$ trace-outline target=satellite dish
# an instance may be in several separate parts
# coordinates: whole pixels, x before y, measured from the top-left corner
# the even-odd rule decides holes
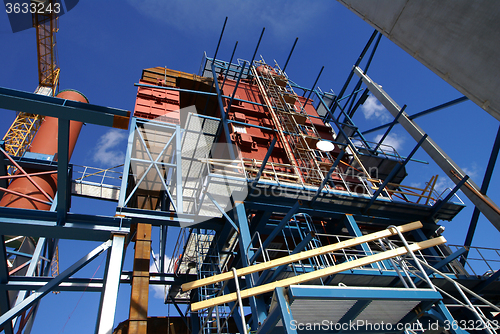
[[[333,151],[335,147],[334,144],[329,141],[321,140],[316,143],[316,148],[324,152],[328,152]]]

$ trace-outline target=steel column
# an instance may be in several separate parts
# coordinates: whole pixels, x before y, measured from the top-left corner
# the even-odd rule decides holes
[[[471,201],[485,216],[500,232],[500,210],[496,204],[487,196],[480,193],[479,187],[470,180],[461,189],[464,193]],[[455,184],[459,183],[460,179],[456,178],[455,174],[462,178],[466,175],[455,163],[429,136],[421,146]],[[361,77],[372,93],[395,118],[401,109],[393,99],[377,84],[370,78],[364,74],[360,68],[356,67],[354,70],[357,75]],[[417,142],[424,138],[425,132],[404,113],[399,117],[399,122]]]
[[[490,182],[497,159],[500,148],[500,127],[499,127],[491,153],[481,187],[481,193],[486,195]],[[477,224],[479,216],[479,211],[477,207],[475,207],[474,210],[469,227],[464,244],[465,247],[469,247],[471,245],[474,234]],[[468,254],[464,254],[464,259],[466,259]]]
[[[107,251],[110,253],[106,269],[103,291],[102,292],[102,302],[100,306],[100,311],[98,318],[96,332],[98,334],[112,334],[113,329],[118,292],[120,281],[126,235],[124,234],[115,234],[112,238],[112,245],[111,250]]]
[[[137,227],[135,244],[134,263],[132,283],[130,304],[129,321],[129,334],[147,334],[147,328],[148,301],[149,293],[149,273],[151,246],[151,225],[140,223]]]
[[[67,269],[65,271],[49,281],[49,282],[25,299],[19,304],[14,307],[0,317],[0,327],[5,326],[8,321],[12,319],[31,306],[41,298],[50,292],[68,277],[69,277],[94,259],[111,246],[111,240],[109,240],[102,244],[86,255]]]

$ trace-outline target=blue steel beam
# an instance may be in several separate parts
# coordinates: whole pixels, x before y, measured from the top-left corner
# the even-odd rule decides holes
[[[310,208],[312,205],[316,200],[326,184],[329,180],[336,167],[337,167],[346,151],[342,150],[337,157],[333,164],[329,170],[326,175],[313,198],[311,200],[309,204]]]
[[[269,269],[263,272],[260,276],[258,281],[256,285],[261,285],[266,283],[275,281],[280,274],[289,266],[287,265],[283,265],[273,270],[273,275],[268,279],[266,279],[266,277],[272,269]],[[289,255],[293,255],[298,253],[305,249],[315,236],[314,232],[310,231],[304,238],[294,249]]]
[[[437,213],[452,197],[460,188],[460,187],[464,185],[469,178],[469,176],[465,175],[462,179],[448,194],[443,200],[439,200],[433,205],[430,217],[434,217]]]
[[[310,285],[293,285],[289,287],[289,294],[291,303],[298,299],[325,300],[331,299],[352,300],[404,300],[413,301],[432,300],[436,301],[442,299],[441,294],[439,292],[428,289],[413,289],[391,288],[382,288],[372,287],[369,289],[360,289],[356,287],[316,286]]]
[[[252,180],[252,186],[256,184],[259,180],[264,170],[268,160],[274,148],[277,141],[277,137],[274,137],[262,162],[261,168],[259,170],[254,180]]]
[[[324,67],[323,65],[314,83],[306,100],[304,104],[305,107],[311,96],[311,95],[315,89],[317,82],[318,82],[321,75],[324,69]],[[305,96],[305,92],[306,92],[305,90],[303,96]]]
[[[405,105],[403,105],[403,106],[398,114],[395,118],[379,141],[376,146],[373,150],[376,152],[380,146],[389,134],[392,129],[397,123],[399,118],[405,110],[407,106]]]
[[[490,183],[493,172],[497,159],[500,148],[500,127],[499,127],[492,150],[490,156],[484,178],[483,179],[481,187],[481,194],[486,194]],[[475,206],[474,210],[469,227],[464,244],[465,247],[469,247],[471,245],[479,217],[480,213],[479,209]],[[465,254],[463,258],[464,262],[468,254]]]
[[[221,121],[226,140],[228,143],[228,149],[231,161],[235,159],[235,154],[233,150],[230,146],[230,132],[228,126],[227,118],[227,114],[222,101],[222,95],[220,90],[218,81],[217,76],[215,70],[215,66],[213,62],[212,63],[212,73],[214,81],[214,84],[217,92],[217,96],[219,108],[221,115]]]
[[[244,62],[241,68],[237,81],[236,81],[234,89],[228,104],[226,108],[228,113],[230,111],[233,101],[235,97],[236,93],[238,87],[243,73],[246,65],[246,63]]]
[[[257,53],[259,47],[264,33],[265,31],[265,26],[262,30],[261,34],[259,38],[258,42],[251,60],[249,64],[249,69],[247,73],[248,74],[250,74],[251,68],[253,66],[253,62]]]
[[[282,287],[277,287],[275,290],[275,294],[278,304],[276,307],[280,309],[282,323],[286,333],[289,334],[297,334],[297,330],[293,325],[293,317],[290,305],[285,296],[286,290]]]
[[[240,253],[242,261],[241,262],[243,267],[247,266],[253,261],[249,261],[250,258],[254,259],[255,255],[249,248],[251,245],[251,237],[245,207],[243,203],[235,203],[235,207],[234,209],[239,229],[239,237]],[[254,330],[257,328],[258,324],[263,322],[267,316],[266,311],[266,306],[263,299],[255,297],[249,298],[250,305],[252,312],[252,326]],[[258,278],[258,273],[253,273],[252,277],[248,277],[246,281],[248,289],[254,286],[252,282],[255,282]]]
[[[468,98],[464,96],[461,97],[456,99],[437,106],[418,113],[408,116],[409,119],[412,120],[425,115],[454,105],[468,100]],[[380,126],[361,132],[361,134],[365,135],[385,128],[391,126],[392,122],[390,123],[384,124]]]
[[[268,246],[281,231],[291,218],[297,211],[302,203],[300,201],[296,201],[296,202],[290,209],[283,219],[280,222],[268,236],[264,242],[263,241],[262,247],[257,250],[250,259],[250,263],[254,263],[252,262],[261,254],[263,249],[267,248]]]
[[[102,244],[86,255],[63,272],[51,280],[41,288],[34,292],[20,303],[1,315],[0,319],[0,327],[4,326],[12,319],[31,306],[41,298],[50,292],[66,279],[71,276],[106,250],[111,246],[111,240],[109,240]]]
[[[60,226],[64,225],[69,207],[70,194],[69,187],[71,183],[68,179],[69,177],[68,173],[69,157],[69,142],[70,120],[58,119],[58,154],[57,152],[58,160],[57,183],[57,222]]]
[[[298,41],[298,37],[296,37],[296,38],[290,52],[283,68],[282,70],[284,73],[288,64],[292,54]]]
[[[0,284],[4,285],[9,282],[9,275],[7,265],[7,255],[6,251],[4,235],[0,235]],[[3,314],[10,310],[10,303],[9,298],[8,291],[0,289],[0,310]],[[12,321],[8,321],[10,322],[0,325],[0,329],[2,326],[6,334],[13,334],[13,330]]]
[[[359,237],[363,236],[363,235],[358,226],[353,216],[349,214],[345,215],[344,223],[350,235],[354,237]],[[366,256],[372,255],[373,254],[369,247],[367,243],[363,243],[363,244],[356,246],[357,249],[362,251],[365,255]],[[373,268],[377,268],[376,262],[369,265]]]
[[[377,29],[372,34],[369,40],[365,46],[357,60],[354,65],[353,68],[349,74],[347,79],[339,94],[334,99],[330,107],[327,107],[327,109],[331,110],[332,115],[334,113],[339,100],[342,98],[354,74],[354,68],[358,66],[361,62],[373,41],[378,33]]]
[[[397,164],[393,169],[386,179],[384,181],[382,185],[380,185],[378,189],[372,197],[368,205],[364,208],[363,212],[367,212],[368,210],[387,185],[399,172],[411,159],[411,158],[416,152],[426,139],[428,135],[426,134],[422,136],[422,137],[415,147],[402,164]]]
[[[492,275],[489,278],[482,282],[472,289],[474,292],[478,294],[492,283],[496,281],[500,276],[500,269],[499,269]]]
[[[230,69],[234,55],[238,45],[238,41],[237,40],[233,49],[233,51],[228,64],[227,67],[226,73],[225,73],[223,82],[222,83],[221,88],[222,90],[224,86]],[[205,106],[205,110],[208,104],[208,100],[207,99],[207,105]],[[211,88],[212,90],[212,87]]]
[[[435,264],[433,264],[433,267],[438,270],[441,270],[441,268],[447,265],[452,261],[463,255],[463,254],[467,252],[466,248],[464,247],[463,247],[448,256],[444,259]],[[429,275],[434,272],[430,269],[425,269],[426,275]],[[419,283],[421,279],[417,277],[414,281],[415,285]]]
[[[373,301],[369,299],[362,299],[364,300],[359,300],[341,317],[338,321],[338,323],[342,324],[347,323],[356,319],[361,312],[363,312],[368,305]]]
[[[24,92],[0,87],[0,108],[21,112],[32,113],[59,118],[60,119],[73,120],[81,122],[118,128],[127,129],[130,115],[130,111],[114,108],[106,107],[47,96]]]
[[[225,29],[228,18],[227,16],[226,16],[223,26],[218,42],[215,52],[214,56],[214,60],[217,56],[217,55],[220,45]]]
[[[272,309],[262,325],[259,328],[256,333],[257,334],[272,334],[274,330],[277,323],[278,323],[281,318],[281,311],[280,307],[276,306],[273,310]]]

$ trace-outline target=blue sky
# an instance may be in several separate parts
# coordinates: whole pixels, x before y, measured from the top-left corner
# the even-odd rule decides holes
[[[101,1],[91,0],[80,2],[73,10],[61,17],[57,36],[61,89],[70,88],[83,92],[93,104],[133,110],[137,88],[133,84],[138,82],[143,68],[162,66],[190,73],[198,73],[204,51],[213,56],[225,16],[229,17],[218,58],[229,60],[235,42],[239,41],[236,57],[250,60],[263,27],[267,28],[258,52],[271,64],[274,58],[283,65],[297,36],[299,40],[286,72],[292,80],[304,86],[312,86],[323,64],[325,68],[317,85],[325,91],[339,91],[358,56],[373,30],[370,26],[338,3],[321,1],[267,1],[164,1],[154,0]],[[481,184],[499,122],[470,101],[415,120],[477,184]],[[384,88],[399,105],[407,104],[406,113],[413,114],[459,97],[461,94],[388,40],[383,38],[368,75]],[[99,294],[73,292],[47,296],[42,302],[33,333],[83,333],[93,331]],[[33,92],[38,83],[35,33],[33,29],[14,34],[10,30],[6,13],[0,14],[0,37],[3,43],[0,58],[0,86]],[[74,164],[98,167],[110,167],[122,162],[127,132],[89,125],[83,128],[72,160]],[[427,165],[415,163],[408,166],[409,177],[404,184],[423,186],[435,173],[440,175],[438,185],[440,190],[454,186],[422,150],[414,157],[431,162]],[[446,228],[445,237],[453,244],[463,244],[473,207],[462,193],[461,198],[468,205],[453,222],[442,222]],[[369,100],[362,111],[358,112],[354,120],[361,129],[370,129],[391,119],[388,112],[378,107],[377,101]],[[60,241],[60,265],[61,271],[97,245],[89,242]],[[473,245],[495,247],[497,232],[485,218],[481,216]],[[403,155],[408,154],[416,144],[401,126],[395,126],[388,140]],[[114,215],[114,205],[97,204],[93,201],[74,198],[72,211],[88,213],[90,206],[99,214]],[[117,323],[128,318],[129,286],[122,285],[118,302]],[[84,269],[80,275],[102,277],[102,256]],[[150,315],[166,315],[168,309],[152,293]],[[0,133],[5,133],[14,118],[14,112],[1,110]],[[496,203],[500,203],[500,195],[495,191],[500,182],[495,172],[488,194]],[[368,140],[375,140],[377,133],[368,135]],[[131,270],[131,262],[127,261],[125,268]],[[131,247],[126,254],[130,261]]]

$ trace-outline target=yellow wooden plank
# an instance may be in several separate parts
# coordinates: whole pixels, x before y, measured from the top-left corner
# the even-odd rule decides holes
[[[251,266],[237,269],[237,275],[238,277],[284,265],[303,260],[316,256],[325,254],[345,248],[353,247],[364,243],[398,234],[394,229],[386,229],[381,231],[380,231],[344,241],[291,255]],[[232,271],[224,273],[191,282],[185,283],[181,286],[183,291],[188,291],[192,289],[208,285],[213,284],[233,278]],[[403,225],[397,227],[402,233],[420,228],[423,226],[421,222],[414,222]]]
[[[269,283],[264,285],[240,291],[241,298],[247,298],[269,292],[273,291],[276,287],[285,287],[306,282],[358,267],[385,260],[398,256],[408,253],[405,247],[400,247],[395,249],[383,252],[355,260],[342,263],[335,266],[329,267],[304,274]],[[191,304],[191,310],[194,311],[236,301],[237,299],[236,293],[229,294],[198,302]],[[445,243],[446,239],[442,236],[417,243],[411,244],[410,248],[413,252]]]

